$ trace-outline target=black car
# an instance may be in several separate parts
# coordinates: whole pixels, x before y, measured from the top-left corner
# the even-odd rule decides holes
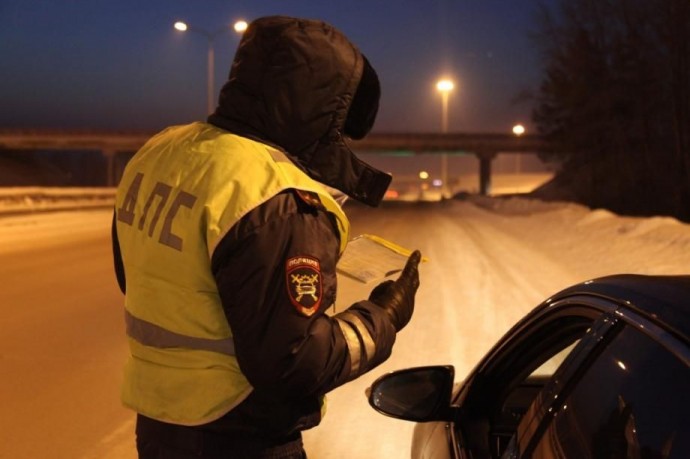
[[[567,288],[542,303],[519,322],[498,342],[462,383],[455,384],[453,366],[429,366],[402,370],[382,376],[368,390],[370,404],[381,413],[401,419],[416,421],[411,452],[412,458],[626,458],[643,459],[690,458],[690,276],[617,275],[593,280]]]

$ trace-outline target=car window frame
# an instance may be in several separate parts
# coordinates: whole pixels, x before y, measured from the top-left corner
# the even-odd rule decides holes
[[[528,411],[520,422],[515,437],[514,447],[519,451],[523,451],[520,456],[529,452],[536,444],[535,439],[539,438],[555,413],[555,406],[577,382],[599,355],[622,329],[623,325],[618,318],[614,316],[615,309],[608,308],[592,326],[591,331],[578,345],[557,370],[529,407]],[[615,303],[607,302],[609,307]],[[602,301],[596,298],[597,302]]]
[[[589,343],[589,351],[582,355],[583,360],[570,362],[575,364],[564,371],[559,384],[552,387],[545,386],[542,399],[545,403],[539,405],[540,397],[536,399],[530,408],[535,410],[532,420],[537,422],[529,430],[521,421],[515,441],[509,447],[513,452],[506,451],[502,458],[530,457],[564,402],[576,387],[582,377],[596,360],[626,327],[630,327],[640,332],[690,367],[690,345],[679,337],[667,326],[654,318],[636,311],[632,304],[617,304],[616,308],[605,313],[601,318],[601,334],[597,339]],[[617,303],[609,301],[612,305]]]
[[[461,412],[467,414],[466,406],[474,404],[471,399],[476,396],[476,388],[492,378],[497,379],[497,373],[508,370],[516,364],[510,361],[511,357],[519,354],[521,349],[526,348],[535,334],[542,333],[562,320],[571,318],[586,321],[588,324],[580,324],[582,334],[580,341],[566,357],[544,388],[552,390],[560,385],[553,383],[569,376],[565,369],[577,368],[578,364],[591,352],[600,336],[614,324],[610,316],[617,306],[614,302],[601,298],[594,298],[586,295],[579,294],[552,302],[547,302],[534,310],[512,328],[492,349],[472,372],[461,390],[453,400],[461,407]],[[455,422],[452,427],[456,432],[456,438],[463,443],[459,448],[471,448],[477,444],[473,439],[482,434],[481,428],[474,427],[467,415]],[[509,386],[517,387],[539,364],[518,369],[504,389],[503,394],[510,393]],[[557,353],[555,351],[551,356],[543,359],[543,362]],[[548,350],[544,348],[541,352],[548,354]],[[540,353],[530,349],[535,355]],[[487,429],[486,434],[487,441],[489,433]],[[606,315],[607,321],[601,320]]]

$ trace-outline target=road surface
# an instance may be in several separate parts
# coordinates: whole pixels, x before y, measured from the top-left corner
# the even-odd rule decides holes
[[[531,215],[494,212],[462,200],[442,203],[386,203],[381,209],[369,209],[356,205],[345,205],[353,223],[352,235],[371,232],[410,248],[418,248],[430,260],[420,267],[421,285],[417,298],[417,308],[411,323],[399,335],[391,359],[370,373],[332,392],[328,398],[328,413],[322,425],[304,435],[309,458],[409,458],[409,438],[413,424],[387,418],[370,409],[363,392],[375,377],[395,369],[417,365],[454,364],[457,378],[462,378],[488,349],[518,319],[547,296],[575,282],[616,271],[635,272],[635,264],[609,255],[617,246],[603,239],[593,248],[576,247],[585,230],[602,221],[602,215],[555,209]],[[113,276],[109,237],[110,211],[87,211],[28,217],[0,217],[0,318],[0,361],[3,376],[0,382],[0,458],[134,459],[134,415],[120,406],[119,393],[122,366],[127,354],[123,323],[123,300]],[[367,295],[373,285],[365,285],[343,278],[339,287],[338,311]],[[663,273],[688,265],[688,256],[677,260],[651,246],[648,254],[640,253],[648,262],[656,256],[668,263],[658,269]],[[568,221],[574,215],[585,223],[575,224]]]

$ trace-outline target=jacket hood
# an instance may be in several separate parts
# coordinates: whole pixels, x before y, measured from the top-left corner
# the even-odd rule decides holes
[[[362,53],[340,32],[329,24],[320,21],[277,16],[259,18],[251,23],[241,39],[229,76],[220,93],[218,106],[208,121],[216,126],[279,147],[294,162],[315,180],[337,189],[357,200],[372,206],[379,204],[391,180],[391,176],[374,168],[357,158],[346,143],[346,136],[356,139],[364,137],[372,127],[378,108],[380,93],[378,77]]]

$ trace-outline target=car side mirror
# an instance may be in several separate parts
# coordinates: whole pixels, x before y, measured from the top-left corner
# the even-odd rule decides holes
[[[396,371],[378,378],[366,391],[370,405],[376,410],[382,414],[400,419],[418,422],[439,421],[449,421],[453,419],[455,409],[451,405],[451,400],[454,381],[454,366],[429,366],[427,367],[418,367]]]

